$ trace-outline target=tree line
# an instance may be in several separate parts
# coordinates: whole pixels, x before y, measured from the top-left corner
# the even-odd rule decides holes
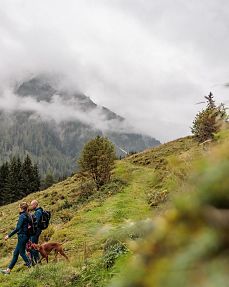
[[[19,157],[13,156],[10,161],[4,162],[0,167],[0,205],[4,205],[21,199],[29,194],[40,190],[40,177],[38,168],[37,164],[33,164],[31,159],[28,154],[23,161]]]

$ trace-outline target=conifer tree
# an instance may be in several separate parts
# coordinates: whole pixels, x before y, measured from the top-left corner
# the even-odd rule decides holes
[[[35,192],[40,190],[40,178],[38,166],[36,163],[33,167],[33,181],[32,192]]]
[[[0,205],[6,204],[20,199],[24,197],[30,193],[40,190],[40,177],[38,168],[37,164],[33,165],[30,157],[27,155],[23,163],[21,161],[19,157],[13,156],[10,161],[10,163],[6,162],[0,166]]]
[[[9,166],[7,161],[0,166],[0,205],[3,205],[8,203],[9,202],[7,190],[6,186],[7,186],[9,175]]]
[[[197,114],[193,122],[193,126],[192,126],[191,130],[196,139],[200,142],[203,142],[214,137],[214,134],[218,132],[221,128],[222,124],[226,120],[227,116],[225,108],[223,104],[219,105],[221,106],[216,106],[212,93],[211,93],[206,97],[205,97],[207,101],[207,107]]]
[[[53,175],[50,170],[46,175],[43,181],[42,188],[42,189],[46,189],[53,185],[55,182],[55,180]]]
[[[19,158],[15,156],[11,158],[9,166],[9,173],[8,180],[6,184],[6,188],[8,192],[9,203],[15,201],[19,199],[24,195],[22,194],[21,193],[21,162]]]
[[[29,156],[30,155],[27,155],[22,165],[21,171],[22,183],[22,192],[24,196],[28,195],[29,194],[34,191],[35,191],[33,186],[34,176],[34,170],[31,159]]]

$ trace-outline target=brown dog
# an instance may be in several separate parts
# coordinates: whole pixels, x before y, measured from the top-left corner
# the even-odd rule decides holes
[[[69,260],[67,256],[64,252],[63,249],[62,244],[54,242],[46,242],[48,243],[38,244],[33,243],[31,244],[31,248],[32,248],[39,251],[42,257],[39,261],[40,264],[41,260],[45,258],[48,264],[48,256],[53,249],[55,252],[55,261],[56,261],[58,253],[65,257],[69,262]]]

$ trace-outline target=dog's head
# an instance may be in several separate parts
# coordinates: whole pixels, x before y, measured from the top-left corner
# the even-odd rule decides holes
[[[40,245],[38,244],[32,243],[31,246],[32,249],[39,250],[40,249]]]

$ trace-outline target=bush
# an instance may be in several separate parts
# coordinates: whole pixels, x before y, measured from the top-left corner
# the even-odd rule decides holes
[[[162,190],[156,191],[156,189],[153,193],[148,195],[148,203],[149,203],[151,207],[156,207],[160,205],[160,204],[165,202],[167,201],[169,192],[166,190],[160,191]]]
[[[113,267],[114,264],[117,258],[124,254],[128,252],[126,245],[119,241],[114,239],[108,239],[104,246],[103,262],[104,268],[108,269],[112,267]]]
[[[55,229],[53,225],[49,225],[49,227],[47,229],[43,230],[41,234],[40,239],[41,242],[48,241],[49,241],[55,232]]]
[[[57,210],[58,211],[65,210],[63,209],[68,209],[72,207],[72,203],[71,202],[70,203],[68,199],[64,199],[64,201],[59,204]]]
[[[96,186],[94,182],[89,180],[81,184],[80,188],[80,192],[79,196],[77,200],[77,204],[82,204],[86,202],[88,202],[89,199],[93,196],[96,191]]]
[[[114,179],[102,187],[101,186],[100,193],[100,194],[104,195],[108,195],[108,196],[117,194],[119,192],[127,185],[127,182],[123,180],[116,178]]]
[[[63,210],[61,214],[60,213],[60,217],[63,223],[64,222],[65,223],[71,220],[73,217],[74,216],[73,213],[67,210]]]
[[[114,195],[121,191],[126,184],[128,183],[120,179],[115,178],[110,181],[110,182],[105,184],[100,188],[99,193],[96,189],[96,186],[94,182],[90,181],[88,181],[81,185],[80,190],[81,188],[81,191],[77,200],[77,204],[82,204],[94,199],[98,199],[102,201],[106,199],[108,197],[112,195]]]

